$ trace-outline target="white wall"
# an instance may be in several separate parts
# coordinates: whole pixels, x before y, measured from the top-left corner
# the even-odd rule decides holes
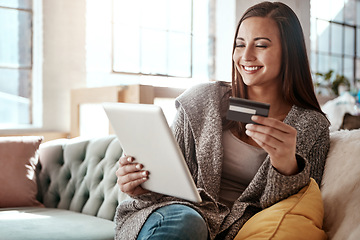
[[[216,45],[215,58],[216,62],[215,71],[215,80],[227,81],[231,82],[232,56],[232,52],[235,30],[237,22],[236,4],[236,0],[216,0],[216,24],[215,28],[216,34]]]
[[[42,130],[49,131],[60,131],[69,132],[70,128],[70,90],[74,88],[81,88],[86,86],[85,56],[85,0],[43,0],[43,64],[42,69],[43,77],[43,125]]]

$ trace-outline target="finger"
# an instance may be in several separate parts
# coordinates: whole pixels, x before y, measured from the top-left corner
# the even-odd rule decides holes
[[[281,141],[269,135],[258,132],[247,130],[244,132],[253,139],[258,145],[266,150],[265,147],[270,147],[275,150]]]
[[[116,172],[116,174],[118,177],[127,175],[128,174],[135,172],[137,172],[143,169],[145,167],[142,164],[138,163],[131,163],[133,164],[129,164],[120,166]]]
[[[262,148],[270,155],[270,159],[272,159],[272,165],[276,166],[278,165],[273,163],[275,162],[273,160],[276,159],[280,158],[288,154],[287,151],[283,151],[284,149],[283,150],[284,145],[281,144],[277,145],[276,144],[274,145],[267,143],[269,142],[264,142],[259,140],[255,138],[251,138]],[[289,154],[293,155],[296,154],[292,152]],[[289,159],[287,156],[286,159]],[[288,150],[288,148],[286,147],[287,149],[285,150]],[[275,163],[277,162],[276,160]]]
[[[135,158],[131,156],[122,156],[124,157],[120,157],[119,162],[120,165],[124,165],[134,162]]]
[[[129,183],[133,181],[136,181],[142,178],[148,178],[149,172],[147,171],[140,171],[138,172],[130,173],[126,175],[123,176],[119,176],[117,181],[119,185],[124,185]]]
[[[257,144],[267,152],[270,156],[276,153],[277,149],[276,149],[265,143],[256,139],[253,139]]]
[[[120,185],[120,189],[121,191],[130,195],[137,189],[135,188],[141,187],[140,185],[148,180],[148,178],[146,177],[142,177],[142,178],[129,182],[125,184],[118,184]]]
[[[282,141],[287,141],[291,140],[288,138],[292,138],[296,137],[297,133],[296,129],[289,125],[275,119],[269,118],[262,118],[263,122],[266,122],[266,125],[247,124],[245,127],[249,130],[257,132],[259,132],[270,135]]]
[[[267,142],[265,141],[269,141],[273,140],[270,138],[273,138],[281,142],[289,141],[289,138],[290,134],[288,133],[286,133],[274,128],[260,125],[251,124],[247,124],[245,127],[249,134],[246,135],[252,134],[252,136],[257,136],[258,139]]]
[[[262,142],[265,144],[269,145],[271,147],[276,149],[280,146],[287,146],[295,144],[296,138],[296,130],[292,133],[286,133],[278,130],[271,127],[257,125],[249,124],[247,126],[246,124],[246,129],[245,133],[252,138]]]
[[[286,124],[279,120],[273,118],[254,115],[254,116],[251,117],[251,121],[252,120],[257,123],[261,125],[260,126],[262,125],[274,128],[279,130],[283,132],[287,132],[291,131],[292,127]]]

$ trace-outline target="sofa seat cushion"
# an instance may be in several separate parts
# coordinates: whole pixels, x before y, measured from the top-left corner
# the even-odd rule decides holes
[[[87,240],[114,239],[115,233],[115,223],[109,220],[71,211],[59,209],[35,207],[29,207],[27,208],[6,208],[0,209],[0,236],[4,237],[8,240],[23,239],[31,240],[68,239],[66,240],[75,239],[79,240],[82,239]]]

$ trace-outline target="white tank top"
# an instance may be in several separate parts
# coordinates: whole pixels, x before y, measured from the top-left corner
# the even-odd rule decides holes
[[[253,146],[242,141],[233,135],[230,130],[223,131],[223,136],[222,140],[223,142],[224,154],[222,172],[220,190],[220,197],[219,201],[231,208],[234,202],[242,193],[254,177],[267,155],[267,153],[261,148]]]

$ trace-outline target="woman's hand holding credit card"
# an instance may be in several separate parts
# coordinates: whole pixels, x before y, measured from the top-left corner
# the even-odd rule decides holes
[[[273,166],[281,173],[285,175],[292,175],[298,172],[299,168],[295,157],[296,139],[297,132],[296,129],[275,118],[266,118],[268,117],[270,105],[265,103],[257,102],[245,99],[231,97],[229,107],[227,114],[227,119],[241,122],[246,124],[246,134],[250,137],[262,148],[270,155],[270,160]]]

